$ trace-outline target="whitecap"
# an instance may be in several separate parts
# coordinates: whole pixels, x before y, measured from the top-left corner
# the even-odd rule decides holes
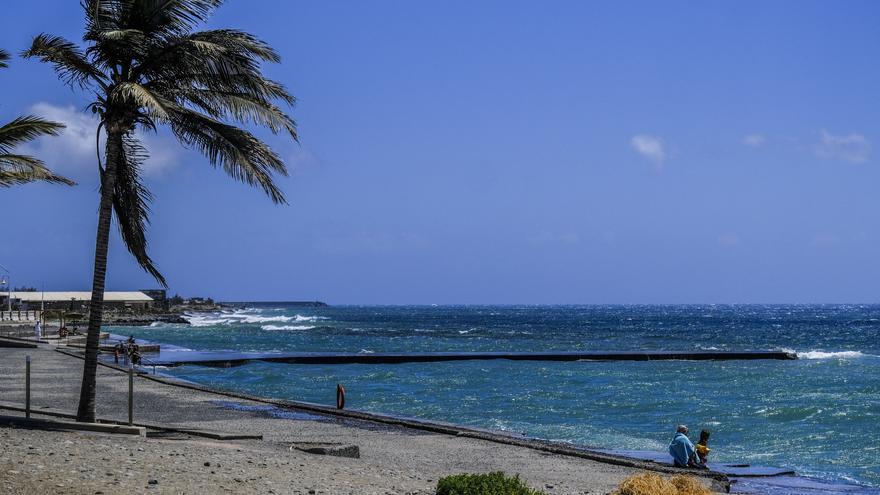
[[[239,324],[281,323],[288,322],[312,322],[320,320],[329,319],[327,317],[298,315],[290,316],[279,315],[273,316],[261,316],[256,313],[260,310],[248,309],[243,309],[230,312],[226,311],[218,313],[186,314],[182,316],[193,326],[200,327],[219,325]]]
[[[282,316],[272,316],[268,317],[260,316],[245,316],[239,320],[242,323],[256,323],[279,322],[284,322],[295,321],[294,317]]]
[[[796,353],[799,359],[855,359],[865,357],[866,355],[859,351],[841,351],[835,352],[813,351],[806,352],[800,352]]]
[[[216,325],[227,324],[231,321],[226,318],[219,318],[215,315],[194,315],[186,314],[182,317],[187,320],[191,326],[198,327],[212,326]]]
[[[316,328],[315,326],[303,325],[262,325],[261,328],[262,330],[273,331],[296,330],[310,330]]]

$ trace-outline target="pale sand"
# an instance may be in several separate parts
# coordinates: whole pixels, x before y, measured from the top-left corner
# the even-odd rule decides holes
[[[532,486],[553,494],[602,494],[610,492],[622,479],[638,470],[476,439],[437,434],[355,420],[327,417],[321,421],[274,419],[259,411],[237,411],[220,407],[213,401],[230,399],[206,392],[194,391],[138,378],[135,383],[136,395],[135,421],[235,432],[263,434],[265,440],[215,441],[180,434],[158,439],[88,433],[56,432],[0,428],[0,493],[54,493],[77,494],[155,493],[432,494],[438,477],[463,472],[485,472],[499,470],[519,475]],[[4,402],[24,403],[24,355],[32,354],[32,407],[46,407],[75,412],[83,361],[46,349],[0,349],[0,396]],[[118,371],[99,366],[98,417],[121,419],[125,418],[127,377]],[[288,449],[293,441],[341,442],[359,445],[361,458],[357,459],[315,455]]]

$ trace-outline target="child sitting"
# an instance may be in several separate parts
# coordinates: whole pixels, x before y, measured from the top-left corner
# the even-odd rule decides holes
[[[698,442],[695,446],[695,450],[699,459],[700,464],[706,465],[707,461],[708,455],[711,449],[708,446],[708,441],[710,434],[710,432],[706,430],[701,430],[700,437]]]

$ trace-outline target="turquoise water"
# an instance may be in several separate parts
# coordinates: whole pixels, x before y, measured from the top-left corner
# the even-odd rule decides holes
[[[537,362],[483,361],[390,365],[296,365],[256,362],[231,369],[185,366],[163,370],[171,375],[211,386],[266,396],[333,404],[337,382],[346,385],[348,408],[396,414],[522,433],[531,436],[617,450],[664,450],[677,423],[687,423],[692,430],[711,429],[713,460],[781,466],[823,480],[880,486],[880,306],[733,306],[349,307],[303,308],[274,304],[249,304],[241,309],[191,316],[192,326],[170,325],[113,330],[196,350],[388,352],[505,350],[520,351],[565,350],[794,350],[802,358],[796,361],[658,362]]]

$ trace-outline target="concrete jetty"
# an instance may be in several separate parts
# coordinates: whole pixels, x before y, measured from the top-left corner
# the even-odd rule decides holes
[[[150,356],[150,363],[162,366],[176,366],[188,364],[217,367],[230,367],[242,365],[252,361],[276,362],[291,364],[388,364],[442,362],[473,360],[494,360],[501,359],[519,361],[646,361],[669,360],[787,360],[798,359],[795,353],[776,351],[640,351],[618,352],[588,351],[510,352],[440,352],[406,353],[254,353],[178,351],[164,355]]]

